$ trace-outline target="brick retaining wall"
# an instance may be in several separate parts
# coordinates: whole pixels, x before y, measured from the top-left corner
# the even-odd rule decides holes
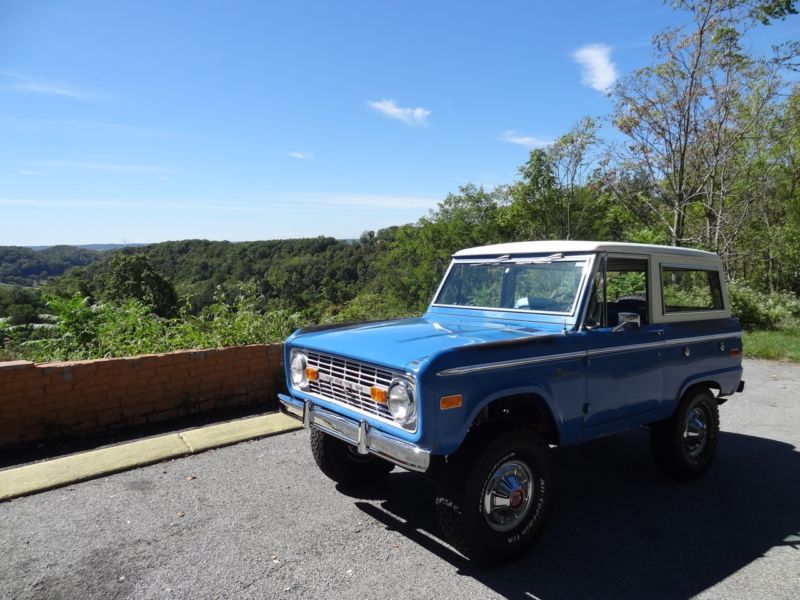
[[[242,346],[207,350],[179,351],[165,354],[94,360],[37,364],[25,361],[0,362],[0,447],[16,444],[166,420],[180,416],[218,408],[266,403],[274,404],[277,392],[283,385],[282,344]]]

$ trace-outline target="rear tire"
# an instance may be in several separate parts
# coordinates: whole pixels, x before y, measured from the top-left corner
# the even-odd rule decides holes
[[[320,431],[311,429],[311,449],[316,463],[323,473],[335,482],[345,484],[364,484],[378,481],[386,477],[395,467],[390,463],[372,455],[362,455],[358,453],[355,447]]]
[[[510,561],[528,551],[542,532],[549,510],[553,484],[549,448],[535,432],[527,429],[511,429],[477,437],[449,458],[440,475],[440,490],[436,500],[437,515],[444,538],[472,561],[479,564],[497,564]]]
[[[719,413],[716,399],[709,390],[703,388],[690,392],[685,398],[675,415],[671,418],[654,425],[651,430],[651,449],[656,464],[669,476],[678,480],[690,480],[702,476],[711,465],[716,451],[719,434]]]

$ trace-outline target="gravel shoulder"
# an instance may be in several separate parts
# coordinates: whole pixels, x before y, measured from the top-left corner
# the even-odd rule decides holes
[[[796,598],[800,583],[800,365],[747,360],[745,366],[746,391],[721,406],[723,431],[716,463],[703,480],[677,485],[664,479],[651,463],[645,431],[635,431],[557,452],[558,498],[551,520],[535,551],[515,563],[491,570],[474,569],[440,540],[433,509],[433,486],[421,477],[396,470],[383,486],[357,490],[335,487],[313,465],[306,432],[297,432],[227,447],[0,504],[0,598],[338,598],[543,598]]]

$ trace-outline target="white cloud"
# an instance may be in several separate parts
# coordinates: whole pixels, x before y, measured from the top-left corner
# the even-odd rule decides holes
[[[427,125],[427,120],[432,111],[421,107],[413,108],[403,108],[398,106],[393,99],[384,99],[380,101],[368,101],[367,105],[374,110],[388,117],[401,121],[409,126],[423,126]]]
[[[536,136],[525,135],[521,134],[515,130],[507,130],[498,136],[498,140],[509,143],[524,146],[530,148],[541,148],[549,145],[553,143],[553,140],[535,137]]]
[[[303,160],[307,160],[315,158],[312,153],[303,151],[294,151],[288,153],[288,156],[296,159]]]
[[[588,44],[576,50],[572,55],[573,59],[582,66],[582,83],[596,90],[604,93],[608,92],[619,76],[614,64],[611,60],[611,47],[604,44]]]
[[[9,90],[18,92],[33,93],[59,96],[79,100],[98,100],[102,99],[102,95],[86,90],[77,87],[65,82],[35,78],[30,76],[13,72],[3,71],[0,74],[8,81],[4,87]]]

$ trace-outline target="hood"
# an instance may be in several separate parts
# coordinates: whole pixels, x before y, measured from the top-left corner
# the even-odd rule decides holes
[[[292,345],[401,370],[416,371],[424,360],[451,349],[466,346],[553,335],[562,331],[557,325],[538,323],[508,322],[428,314],[418,318],[338,326],[301,329],[288,340]]]

